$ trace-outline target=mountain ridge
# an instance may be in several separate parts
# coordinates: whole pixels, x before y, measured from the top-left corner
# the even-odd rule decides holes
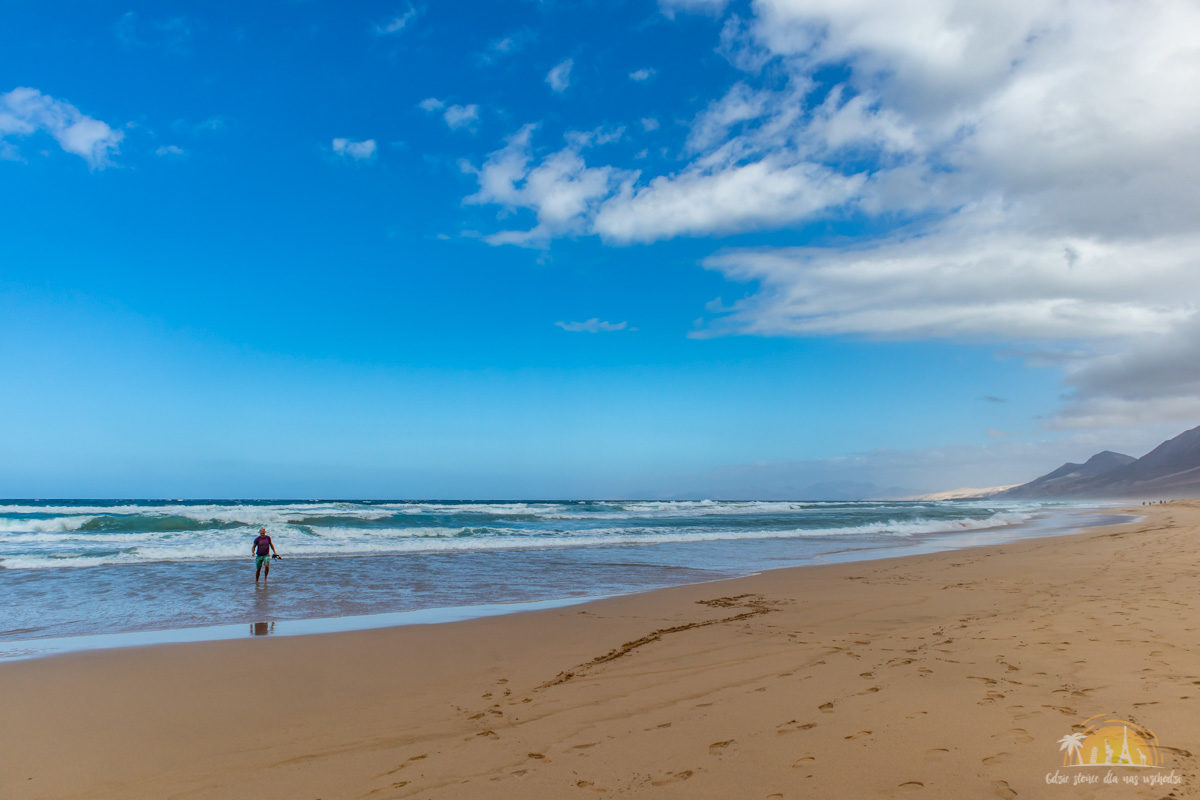
[[[1024,484],[992,494],[990,497],[1005,499],[1143,499],[1148,496],[1158,498],[1200,495],[1200,425],[1165,441],[1139,458],[1106,450],[1094,455],[1082,464],[1069,462],[1050,472]]]

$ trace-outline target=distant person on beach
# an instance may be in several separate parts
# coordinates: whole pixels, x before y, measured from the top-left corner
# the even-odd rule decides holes
[[[259,535],[254,540],[252,546],[252,552],[255,557],[256,569],[255,577],[256,585],[259,581],[262,572],[264,584],[269,577],[270,564],[272,553],[278,558],[278,554],[271,538],[266,532],[266,528],[260,528]]]

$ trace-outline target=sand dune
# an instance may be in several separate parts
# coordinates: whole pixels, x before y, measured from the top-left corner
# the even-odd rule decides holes
[[[967,487],[919,495],[900,499],[939,501],[949,500],[986,498],[1004,491],[1015,488],[1019,484],[1011,484],[984,488],[971,488]]]
[[[0,665],[6,724],[0,730],[0,795],[9,798],[559,798],[563,797],[782,798],[1194,797],[1200,795],[1195,746],[1200,740],[1200,503],[1183,502],[1150,508],[1140,524],[1001,546],[866,563],[800,568],[517,616],[428,627],[112,651]],[[1048,786],[1045,778],[1063,763],[1057,741],[1086,717],[1112,713],[1156,731],[1178,787]]]

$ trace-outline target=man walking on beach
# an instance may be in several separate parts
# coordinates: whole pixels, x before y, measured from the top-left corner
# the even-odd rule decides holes
[[[255,538],[252,547],[252,552],[255,556],[256,570],[255,580],[257,585],[261,572],[265,569],[263,580],[264,584],[269,578],[270,562],[272,553],[279,557],[270,536],[267,535],[265,528],[260,528],[259,536]]]

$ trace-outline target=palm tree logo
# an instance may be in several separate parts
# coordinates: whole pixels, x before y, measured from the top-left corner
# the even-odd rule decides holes
[[[1162,768],[1165,764],[1165,755],[1154,733],[1141,725],[1101,713],[1076,726],[1074,731],[1057,740],[1060,750],[1063,754],[1062,767],[1108,767],[1113,766]]]
[[[1067,735],[1058,740],[1060,746],[1060,750],[1065,752],[1064,757],[1063,765],[1066,766],[1083,764],[1082,752],[1083,744],[1087,734],[1080,732],[1076,732]]]

